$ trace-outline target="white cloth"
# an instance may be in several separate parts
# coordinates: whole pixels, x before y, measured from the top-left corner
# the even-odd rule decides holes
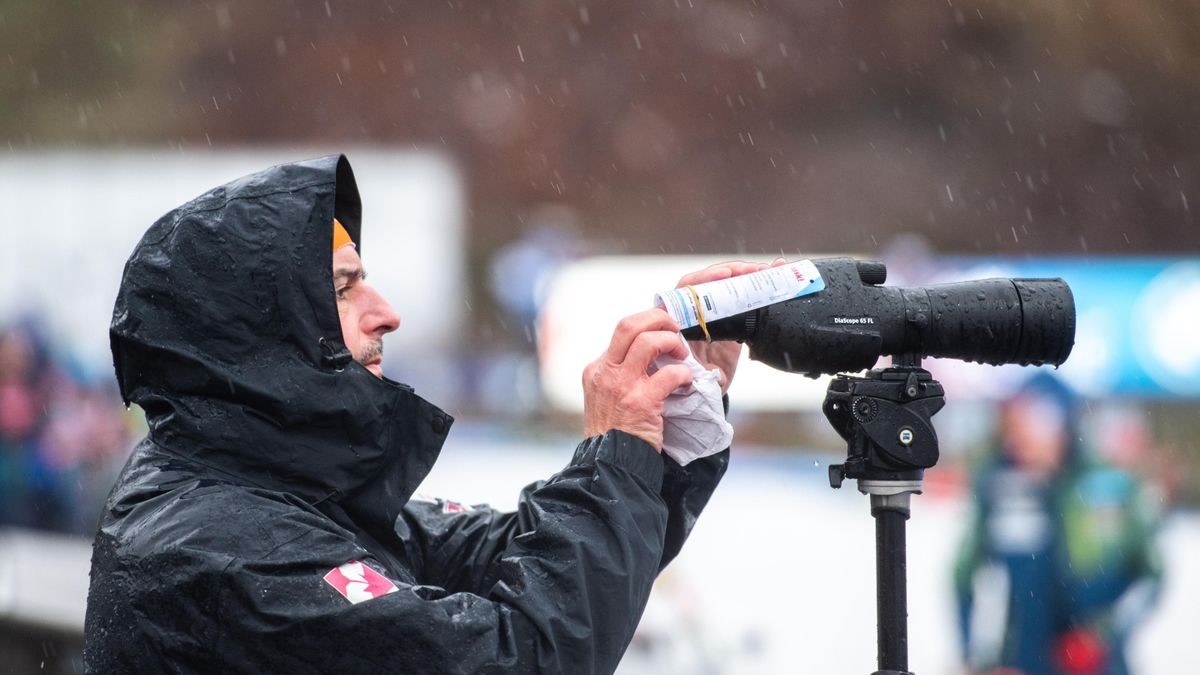
[[[693,357],[690,351],[684,361],[661,355],[654,363],[653,370],[672,364],[683,363],[691,369],[694,379],[691,385],[678,388],[668,396],[664,403],[663,451],[680,465],[686,465],[692,461],[715,454],[730,446],[733,436],[733,428],[725,418],[718,369],[707,370]]]

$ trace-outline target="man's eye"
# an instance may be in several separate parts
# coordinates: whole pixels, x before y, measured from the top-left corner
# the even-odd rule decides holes
[[[337,289],[335,292],[337,299],[344,299],[346,294],[353,286],[348,285]]]

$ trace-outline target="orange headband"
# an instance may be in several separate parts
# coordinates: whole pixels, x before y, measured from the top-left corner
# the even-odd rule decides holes
[[[333,250],[336,250],[347,244],[353,244],[352,238],[342,224],[335,218],[333,221]]]

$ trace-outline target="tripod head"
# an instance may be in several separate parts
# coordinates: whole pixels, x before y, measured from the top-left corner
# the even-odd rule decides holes
[[[896,358],[892,367],[869,371],[864,377],[840,375],[830,382],[822,410],[834,428],[848,444],[846,463],[829,466],[830,487],[839,488],[846,478],[857,479],[861,492],[896,494],[897,490],[919,493],[924,469],[934,466],[939,458],[937,435],[929,419],[945,405],[944,388],[919,366],[919,358],[913,355],[904,355]]]

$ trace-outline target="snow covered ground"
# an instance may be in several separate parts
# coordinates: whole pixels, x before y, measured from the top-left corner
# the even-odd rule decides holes
[[[789,457],[744,452],[734,458],[730,470],[681,555],[659,581],[636,638],[619,672],[624,675],[684,673],[762,674],[777,673],[872,673],[875,669],[874,529],[867,498],[848,485],[838,492],[827,487],[825,463],[809,456]],[[965,502],[958,498],[917,496],[908,529],[910,668],[922,675],[960,674],[950,571],[964,522]],[[523,442],[505,439],[505,434],[475,428],[456,430],[422,491],[460,501],[512,508],[520,486],[560,469],[570,456],[573,440]],[[1158,611],[1133,640],[1131,661],[1141,675],[1194,675],[1200,671],[1200,655],[1180,649],[1200,625],[1200,513],[1173,514],[1161,535],[1166,568],[1165,590]]]

